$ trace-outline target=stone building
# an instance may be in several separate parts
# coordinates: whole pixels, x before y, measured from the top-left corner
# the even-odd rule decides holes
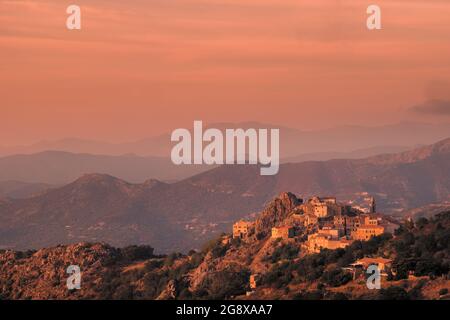
[[[307,251],[311,253],[319,253],[323,249],[328,249],[333,250],[346,247],[352,243],[352,241],[344,238],[338,238],[332,235],[321,233],[316,233],[308,236],[308,240],[305,244]]]
[[[381,276],[386,276],[393,271],[392,268],[392,261],[393,260],[379,257],[372,258],[370,257],[366,257],[361,259],[360,259],[350,265],[349,267],[343,268],[345,271],[349,271],[352,275],[354,280],[360,276],[365,273],[369,266],[373,265],[377,266]]]
[[[344,211],[342,206],[338,204],[335,197],[314,197],[309,199],[307,203],[304,205],[304,209],[307,214],[313,214],[319,218],[323,218],[340,214]]]
[[[233,224],[233,238],[238,238],[242,239],[251,234],[254,230],[254,224],[255,223],[247,221],[241,220]]]
[[[375,258],[369,257],[365,257],[363,258],[358,260],[354,263],[350,265],[355,266],[361,266],[365,271],[371,265],[376,265],[380,271],[381,272],[389,272],[392,266],[392,261],[393,260],[379,257],[373,257]]]
[[[357,228],[356,227],[356,231],[352,232],[352,239],[357,240],[366,241],[370,239],[371,237],[380,235],[384,233],[385,229],[383,226],[377,225],[362,225]]]
[[[293,227],[287,226],[283,226],[281,227],[273,227],[271,230],[271,238],[274,239],[279,239],[277,238],[286,239],[293,238],[295,235],[295,231]]]

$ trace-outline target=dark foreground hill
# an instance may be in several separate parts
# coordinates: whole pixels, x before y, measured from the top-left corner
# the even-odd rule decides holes
[[[155,255],[152,247],[144,246],[133,246],[121,249],[117,249],[105,244],[95,244],[83,243],[25,252],[9,251],[0,251],[0,299],[247,299],[246,293],[249,289],[249,275],[260,274],[260,280],[250,296],[252,299],[448,299],[450,260],[450,212],[444,212],[429,220],[421,219],[415,223],[405,223],[396,231],[395,236],[385,234],[364,242],[357,241],[345,249],[325,250],[318,254],[306,255],[299,243],[283,240],[273,240],[267,235],[245,242],[237,240],[223,241],[228,236],[223,236],[204,245],[201,251],[192,251],[186,254]],[[382,279],[381,290],[368,290],[364,277],[353,280],[342,268],[360,258],[373,256],[392,259],[397,272]],[[282,224],[288,219],[297,201],[292,194],[285,193],[274,199],[258,217],[258,221],[272,221],[266,228]],[[69,265],[78,265],[82,271],[81,289],[69,291],[66,286],[67,277],[66,270]],[[274,219],[266,219],[269,215]]]
[[[0,200],[0,248],[29,249],[85,241],[104,241],[115,246],[124,246],[132,244],[152,244],[159,252],[184,251],[201,246],[203,242],[225,231],[229,231],[233,222],[261,210],[265,203],[284,190],[291,190],[305,198],[315,195],[335,195],[340,200],[351,200],[358,194],[365,192],[375,196],[379,211],[390,212],[443,202],[450,198],[450,138],[435,144],[399,154],[385,155],[357,160],[334,160],[322,162],[315,161],[282,165],[279,174],[274,176],[261,176],[257,166],[222,166],[184,180],[170,184],[152,180],[139,184],[132,184],[108,175],[94,174],[86,175],[63,187],[52,189],[35,197],[26,199]]]

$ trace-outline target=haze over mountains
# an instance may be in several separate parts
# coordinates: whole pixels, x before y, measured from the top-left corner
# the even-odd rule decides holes
[[[0,181],[7,181],[12,180],[30,183],[35,183],[37,182],[56,185],[66,184],[87,173],[100,173],[109,174],[131,182],[143,182],[150,177],[159,179],[165,181],[172,181],[182,179],[212,168],[208,166],[199,165],[179,166],[174,165],[169,158],[155,157],[144,157],[133,155],[111,156],[107,155],[85,154],[72,153],[61,151],[46,151],[28,155],[13,155],[0,158]]]
[[[93,173],[104,173],[135,183],[141,183],[150,178],[171,182],[181,180],[198,173],[209,170],[213,167],[200,165],[174,166],[169,158],[171,149],[170,135],[168,133],[156,137],[129,143],[114,144],[80,139],[66,139],[50,142],[42,142],[28,146],[0,148],[0,179],[0,197],[4,196],[21,197],[30,195],[37,191],[46,189],[46,185],[58,186],[72,181],[84,174]],[[351,126],[339,127],[327,130],[310,132],[281,127],[280,155],[282,163],[337,159],[358,159],[386,153],[396,153],[434,142],[450,136],[450,125],[433,125],[408,123],[379,127],[365,127]],[[228,128],[274,128],[274,125],[250,122],[236,124],[226,123],[217,123],[210,126],[224,130]],[[15,186],[10,181],[31,184],[35,186],[23,189],[24,192],[16,192]]]
[[[108,174],[133,183],[142,183],[150,177],[163,181],[171,182],[180,180],[211,169],[215,166],[199,165],[175,166],[169,158],[155,157],[145,157],[133,155],[116,156],[72,153],[63,151],[45,151],[34,154],[25,154],[0,157],[0,196],[19,197],[25,197],[50,187],[68,183],[87,173],[99,173]],[[409,149],[408,147],[393,146],[391,147],[377,147],[349,152],[334,152],[312,153],[285,159],[285,162],[300,162],[313,160],[344,159],[356,159],[383,153],[392,153]]]
[[[0,247],[19,249],[34,248],[81,241],[104,241],[117,246],[132,244],[150,244],[160,251],[187,250],[197,246],[223,231],[228,231],[233,222],[261,209],[265,203],[281,192],[290,191],[304,198],[313,195],[336,195],[339,200],[352,199],[357,193],[368,192],[376,197],[379,210],[387,212],[416,207],[448,200],[450,193],[450,138],[435,144],[394,155],[384,155],[355,160],[347,159],[283,164],[277,176],[260,176],[258,166],[222,166],[171,184],[153,180],[140,184],[132,184],[108,175],[96,174],[86,175],[63,187],[52,189],[40,195],[27,199],[5,199],[0,201]]]
[[[228,128],[280,128],[281,158],[295,157],[304,154],[320,153],[329,152],[334,153],[351,152],[373,148],[387,147],[387,150],[377,150],[383,152],[391,150],[393,146],[402,148],[428,144],[450,137],[450,125],[445,123],[440,125],[419,123],[401,123],[376,127],[354,126],[340,126],[326,130],[314,131],[306,131],[269,124],[253,122],[244,122],[242,123],[215,123],[204,126],[224,130]],[[121,143],[110,143],[73,138],[51,141],[45,141],[25,146],[0,146],[0,156],[19,154],[31,154],[49,150],[108,155],[115,155],[134,154],[142,156],[169,157],[171,148],[169,132],[158,136],[131,142]],[[192,123],[185,128],[192,130]],[[371,155],[366,153],[357,156],[367,156]],[[401,150],[393,149],[394,153]],[[299,127],[301,127],[301,122],[299,118]]]

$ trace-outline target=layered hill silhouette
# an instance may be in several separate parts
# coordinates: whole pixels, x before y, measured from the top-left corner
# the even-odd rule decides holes
[[[62,185],[73,181],[82,175],[90,172],[108,174],[133,183],[142,183],[149,177],[169,182],[177,181],[211,169],[207,166],[198,165],[188,166],[174,166],[169,157],[173,145],[170,141],[170,132],[158,136],[127,143],[108,143],[83,139],[71,138],[52,141],[44,141],[30,145],[5,147],[0,146],[0,184],[4,184],[7,189],[10,185],[9,180],[24,183]],[[432,125],[416,123],[402,123],[378,127],[344,126],[318,131],[307,131],[257,122],[245,122],[241,123],[216,123],[204,126],[224,130],[228,128],[280,128],[280,151],[282,163],[312,161],[324,161],[332,159],[359,159],[381,154],[391,154],[401,152],[431,143],[450,136],[450,125]],[[0,196],[9,195],[15,197],[17,193],[7,190],[0,192]],[[19,192],[20,197],[28,193]]]
[[[44,151],[39,153],[29,154],[22,154],[0,157],[0,197],[22,198],[54,186],[60,186],[71,182],[84,174],[93,172],[107,174],[134,183],[142,183],[149,177],[169,182],[178,181],[211,169],[211,166],[203,165],[177,166],[173,164],[169,158],[157,157],[144,157],[131,154],[117,156],[82,153],[75,153],[63,151]],[[404,151],[411,148],[396,146],[391,147],[379,147],[357,150],[350,152],[329,152],[304,154],[300,156],[284,159],[283,162],[300,162],[318,160],[322,161],[336,158],[345,159],[362,158],[383,153],[395,153],[394,151]]]
[[[68,183],[89,172],[102,173],[112,175],[131,182],[141,182],[145,181],[146,177],[151,177],[166,181],[172,181],[179,180],[210,169],[210,167],[202,165],[182,166],[175,166],[169,158],[157,157],[144,157],[130,154],[126,155],[116,156],[81,153],[73,153],[62,151],[44,151],[34,154],[25,154],[13,155],[0,158],[0,181],[19,181],[25,183],[40,183],[62,185]]]
[[[0,247],[18,249],[38,248],[64,243],[72,243],[82,241],[104,241],[116,246],[135,244],[151,244],[160,252],[192,249],[223,231],[228,231],[234,221],[261,210],[265,203],[281,192],[290,191],[304,198],[313,195],[336,195],[340,200],[351,199],[356,193],[367,192],[375,196],[380,211],[388,212],[416,207],[448,200],[450,193],[450,138],[435,144],[394,155],[384,155],[356,160],[333,160],[321,162],[317,161],[283,164],[277,176],[260,176],[258,166],[222,166],[175,183],[168,184],[153,179],[141,184],[132,184],[108,175],[96,174],[86,175],[65,186],[53,189],[28,199],[5,199],[0,201]]]
[[[309,131],[277,125],[257,122],[243,122],[239,123],[217,123],[205,124],[205,128],[209,127],[224,130],[228,128],[258,129],[263,128],[280,128],[280,154],[284,157],[296,162],[307,160],[327,160],[333,158],[370,156],[377,152],[398,152],[413,147],[432,143],[450,136],[450,127],[448,123],[438,124],[414,123],[400,123],[372,127],[364,126],[340,126],[328,129]],[[170,139],[170,131],[156,136],[129,142],[119,143],[113,143],[77,138],[68,138],[51,141],[43,141],[29,145],[11,146],[0,146],[0,156],[5,156],[19,154],[32,154],[50,150],[78,153],[98,154],[119,156],[125,154],[135,154],[141,156],[167,157],[170,153],[171,148]],[[186,127],[191,130],[192,123]]]

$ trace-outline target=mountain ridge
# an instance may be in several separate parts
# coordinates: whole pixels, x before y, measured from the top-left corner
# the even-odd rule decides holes
[[[67,183],[74,180],[85,173],[92,172],[103,173],[113,175],[132,182],[143,182],[148,177],[157,178],[161,180],[171,181],[183,179],[209,169],[209,167],[203,165],[183,166],[175,166],[169,158],[155,157],[147,157],[132,155],[113,156],[107,155],[100,155],[84,153],[74,153],[63,151],[43,151],[38,153],[29,155],[24,154],[18,155],[13,155],[0,158],[0,181],[16,180],[25,183],[42,183],[59,185]]]
[[[448,150],[450,139],[446,139],[433,146],[427,146],[400,156],[391,155],[397,161],[380,161],[369,158],[362,160],[332,160],[323,162],[315,161],[281,165],[279,174],[275,176],[260,176],[258,166],[221,166],[175,183],[164,183],[152,180],[146,183],[134,184],[106,175],[96,174],[86,175],[63,187],[52,189],[33,198],[8,200],[0,203],[0,247],[27,248],[43,247],[58,243],[69,243],[79,241],[105,241],[116,246],[150,243],[163,252],[177,250],[181,251],[194,248],[208,239],[229,229],[233,222],[261,210],[265,203],[284,190],[290,190],[304,198],[316,195],[333,195],[344,201],[351,200],[358,194],[365,192],[375,196],[379,210],[386,212],[393,212],[448,200],[450,192],[450,154]]]
[[[211,127],[220,129],[241,127],[245,129],[252,128],[279,128],[281,133],[281,153],[284,158],[295,157],[304,152],[312,153],[323,152],[348,152],[364,148],[380,146],[398,146],[413,147],[417,145],[429,144],[450,136],[450,125],[445,123],[434,124],[407,122],[402,122],[394,124],[373,126],[349,125],[314,131],[305,130],[267,123],[251,122],[243,122],[237,123],[223,122],[205,124],[205,128]],[[46,150],[56,150],[77,153],[86,153],[112,155],[136,154],[142,156],[154,156],[167,157],[170,153],[170,131],[155,136],[123,143],[114,143],[74,138],[69,138],[52,141],[43,141],[30,145],[20,146],[0,147],[0,156],[16,154],[30,154]],[[188,129],[192,126],[188,125]]]

